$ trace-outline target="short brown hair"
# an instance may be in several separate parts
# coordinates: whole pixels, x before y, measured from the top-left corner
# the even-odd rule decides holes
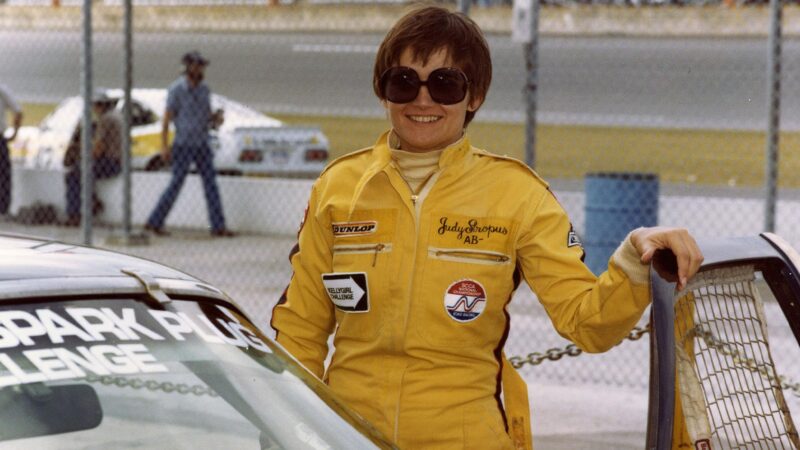
[[[397,64],[403,52],[408,48],[412,50],[414,58],[425,63],[431,55],[441,49],[445,49],[455,65],[466,73],[469,83],[468,91],[471,99],[485,100],[491,82],[492,68],[489,48],[481,30],[473,20],[461,13],[453,12],[439,6],[427,6],[414,9],[401,18],[388,33],[379,48],[374,65],[373,88],[377,96],[382,99],[380,84],[380,77],[388,69]],[[464,127],[474,118],[475,111],[467,111]]]

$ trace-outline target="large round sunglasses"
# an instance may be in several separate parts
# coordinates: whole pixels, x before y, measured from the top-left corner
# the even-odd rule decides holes
[[[418,73],[412,68],[400,66],[390,68],[383,73],[380,78],[380,91],[383,98],[394,103],[410,103],[418,96],[421,86],[426,86],[430,96],[435,102],[444,105],[451,105],[461,102],[466,97],[469,81],[464,72],[456,68],[440,68],[431,72],[426,81],[420,80]]]

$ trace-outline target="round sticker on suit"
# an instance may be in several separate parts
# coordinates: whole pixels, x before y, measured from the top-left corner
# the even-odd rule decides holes
[[[480,283],[474,280],[464,279],[453,283],[448,288],[445,294],[444,305],[446,310],[450,317],[459,322],[469,322],[475,319],[484,311],[486,304],[486,291]]]

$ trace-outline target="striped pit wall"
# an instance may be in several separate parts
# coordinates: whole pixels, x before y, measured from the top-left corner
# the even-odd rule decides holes
[[[134,6],[133,24],[136,32],[225,32],[250,33],[292,31],[309,32],[385,32],[410,7],[405,4],[368,3],[360,4],[315,4],[303,3],[271,5],[265,0],[261,6],[244,4],[213,6],[154,6],[150,4]],[[542,6],[539,28],[543,35],[577,36],[584,35],[693,36],[767,36],[769,28],[769,8],[762,6],[726,6],[722,5],[629,7],[601,5],[576,5],[564,7]],[[81,30],[82,8],[63,3],[59,8],[37,3],[33,5],[0,4],[0,29],[23,30]],[[511,32],[511,6],[471,7],[470,16],[488,33],[507,34]],[[99,31],[122,31],[123,8],[107,1],[95,3],[92,16],[95,29]],[[786,5],[784,9],[783,32],[785,36],[800,36],[800,5]]]

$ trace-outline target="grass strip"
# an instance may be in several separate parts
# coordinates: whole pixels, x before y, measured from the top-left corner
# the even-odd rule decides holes
[[[758,131],[718,130],[695,130],[627,127],[608,127],[565,125],[538,125],[535,166],[538,173],[547,179],[581,179],[586,173],[602,171],[658,173],[662,182],[703,185],[759,187],[764,184],[766,134]],[[372,145],[378,136],[389,127],[388,121],[380,118],[325,116],[302,116],[278,114],[274,116],[289,124],[312,124],[320,127],[331,142],[331,160],[352,151]],[[478,122],[469,125],[468,134],[473,145],[490,151],[524,160],[525,129],[523,124]],[[780,135],[779,186],[786,188],[800,188],[800,132],[785,132]],[[24,104],[25,125],[37,125],[56,105],[40,104]]]
[[[538,173],[546,178],[580,179],[588,172],[613,171],[658,173],[662,182],[706,185],[747,186],[756,187],[764,184],[766,136],[764,132],[729,130],[696,130],[628,127],[609,127],[566,125],[538,125],[535,166]],[[373,144],[375,139],[390,126],[387,120],[343,117],[276,115],[288,124],[317,124],[330,139],[332,158]],[[468,135],[473,145],[490,151],[524,160],[525,132],[524,124],[473,122],[468,129]],[[780,153],[779,170],[781,187],[800,187],[800,132],[783,132],[780,137]]]

